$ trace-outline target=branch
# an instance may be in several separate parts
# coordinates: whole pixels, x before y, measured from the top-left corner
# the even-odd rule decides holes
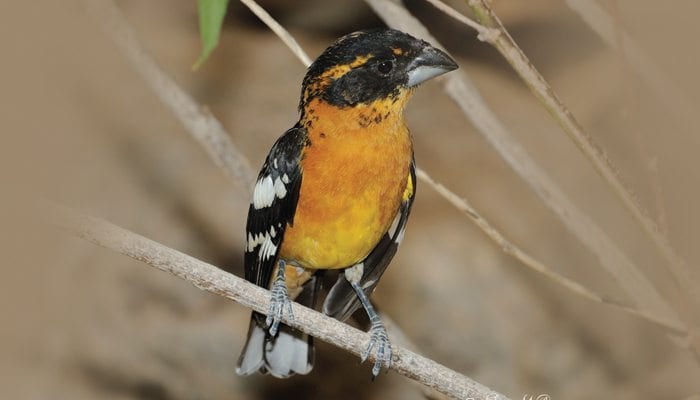
[[[271,29],[300,60],[307,68],[311,64],[311,60],[298,43],[284,27],[282,26],[261,7],[253,0],[239,0],[247,7]]]
[[[614,243],[607,233],[573,203],[546,173],[525,151],[485,102],[477,89],[467,77],[466,72],[462,70],[446,75],[443,80],[446,91],[478,130],[491,144],[511,167],[535,192],[577,238],[596,255],[604,268],[631,297],[637,306],[649,313],[658,321],[663,321],[663,325],[673,327],[673,330],[687,332],[686,328],[666,301],[651,283],[632,262]],[[429,41],[435,45],[440,46],[437,41],[417,19],[410,14],[400,2],[389,0],[365,0],[388,25]]]
[[[499,30],[482,25],[470,18],[469,18],[440,0],[425,0],[429,3],[442,12],[461,23],[462,23],[472,28],[478,32],[477,38],[482,41],[491,42],[495,40],[496,36],[501,35]]]
[[[500,31],[500,35],[495,36],[490,42],[511,65],[537,98],[557,121],[593,166],[596,171],[610,187],[650,239],[667,262],[666,267],[686,301],[686,305],[678,305],[676,309],[681,318],[691,329],[690,338],[696,355],[700,358],[700,317],[696,314],[700,306],[700,280],[695,273],[675,251],[655,223],[643,209],[630,189],[622,180],[616,167],[594,140],[582,127],[551,87],[532,64],[510,35],[487,0],[465,0],[481,24]]]
[[[85,240],[127,256],[179,277],[201,289],[235,301],[246,307],[262,313],[267,312],[271,296],[269,291],[207,263],[100,219],[80,214],[63,207],[49,205],[46,214],[51,223]],[[427,358],[401,347],[394,346],[391,369],[406,377],[454,398],[462,399],[507,400],[505,396],[490,389],[471,379]],[[314,337],[359,356],[365,349],[369,338],[368,334],[332,318],[292,301],[294,320],[289,320],[285,315],[283,322]],[[370,361],[374,362],[374,355],[370,355]]]
[[[607,305],[655,324],[677,334],[686,332],[671,321],[651,314],[645,311],[635,309],[616,300],[605,297],[566,277],[553,271],[541,262],[531,256],[508,240],[474,209],[466,200],[461,198],[430,178],[425,172],[418,170],[416,175],[423,180],[431,182],[434,189],[444,197],[455,207],[469,218],[474,223],[495,243],[501,248],[503,252],[515,258],[528,267],[567,289],[589,300]]]

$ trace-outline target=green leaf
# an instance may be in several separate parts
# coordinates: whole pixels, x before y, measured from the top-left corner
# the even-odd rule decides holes
[[[198,7],[200,34],[202,45],[202,50],[198,59],[192,69],[198,69],[206,60],[218,44],[221,29],[229,0],[198,0]]]

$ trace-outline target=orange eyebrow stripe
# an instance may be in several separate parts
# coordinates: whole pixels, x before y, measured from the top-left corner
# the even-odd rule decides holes
[[[321,76],[321,78],[331,78],[336,79],[342,76],[348,72],[352,69],[357,68],[365,64],[369,60],[374,56],[372,54],[368,54],[368,55],[356,57],[351,63],[345,64],[337,65],[325,71]]]

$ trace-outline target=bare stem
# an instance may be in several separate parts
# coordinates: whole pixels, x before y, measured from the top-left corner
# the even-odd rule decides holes
[[[431,183],[433,188],[457,209],[462,212],[474,223],[495,243],[501,248],[503,252],[515,258],[528,267],[573,292],[591,301],[602,303],[643,319],[676,333],[684,332],[675,322],[634,308],[594,292],[579,283],[553,271],[541,262],[528,254],[507,239],[469,204],[465,199],[459,197],[434,180],[423,171],[419,170],[416,175],[423,181]]]
[[[632,191],[622,180],[616,167],[590,135],[586,132],[550,86],[532,64],[510,35],[487,0],[466,0],[469,6],[481,24],[500,31],[498,35],[490,42],[512,66],[535,95],[587,158],[601,177],[613,190],[623,204],[650,239],[667,262],[667,268],[686,300],[686,304],[677,305],[676,309],[683,320],[691,329],[691,340],[695,352],[700,358],[700,319],[697,315],[697,311],[700,307],[700,280],[675,251],[655,223],[643,209]]]
[[[492,42],[500,33],[499,29],[495,29],[482,25],[470,18],[469,18],[440,0],[425,0],[429,3],[442,12],[461,23],[462,23],[474,29],[478,32],[478,39],[482,41]]]
[[[311,64],[311,60],[298,43],[284,27],[278,23],[275,19],[271,17],[267,11],[260,6],[253,0],[239,0],[245,5],[259,18],[275,33],[300,60],[307,68]]]
[[[48,219],[55,225],[85,240],[127,256],[184,279],[198,288],[235,301],[246,307],[262,313],[267,313],[270,296],[269,291],[202,261],[110,223],[104,220],[80,214],[63,207],[51,205],[46,207]],[[456,399],[460,399],[507,400],[505,396],[457,372],[402,347],[394,346],[391,369],[404,376]],[[289,321],[285,315],[283,322],[314,337],[359,356],[365,349],[369,338],[368,334],[323,314],[294,302],[292,303],[294,319]],[[372,354],[369,362],[374,362]]]

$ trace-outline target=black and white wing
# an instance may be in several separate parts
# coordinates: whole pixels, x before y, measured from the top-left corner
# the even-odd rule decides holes
[[[305,130],[297,125],[280,137],[272,147],[256,181],[247,220],[247,239],[244,258],[245,278],[249,281],[266,288],[268,287],[286,227],[293,224],[302,178],[300,163],[302,151],[308,140]]]
[[[412,160],[410,167],[410,181],[412,188],[407,199],[403,201],[393,223],[389,229],[382,237],[379,242],[366,258],[362,261],[364,272],[360,284],[369,298],[376,287],[382,275],[393,258],[404,235],[407,222],[415,196],[416,185],[415,160]],[[324,313],[339,320],[343,321],[350,317],[361,305],[361,304],[353,289],[345,278],[344,274],[340,273],[336,282],[329,292],[324,302],[323,309]]]

